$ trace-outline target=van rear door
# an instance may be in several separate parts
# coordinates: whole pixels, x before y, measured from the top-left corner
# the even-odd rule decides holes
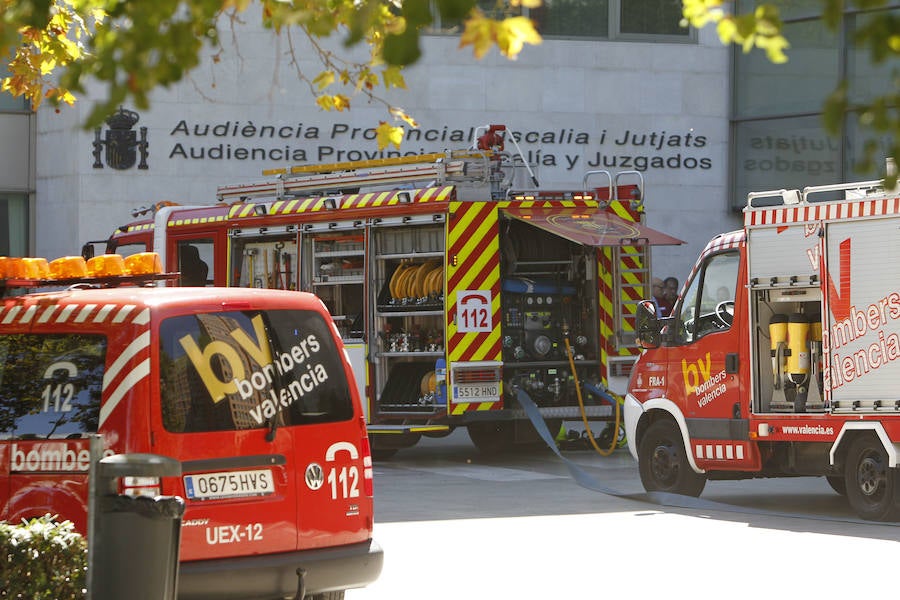
[[[280,421],[293,441],[298,504],[298,548],[305,549],[361,542],[370,538],[372,523],[371,463],[364,420],[351,369],[327,315],[311,312],[278,311],[268,313],[273,344],[281,366],[281,388],[277,392],[281,404]]]
[[[181,560],[192,560],[293,551],[297,545],[297,486],[292,436],[278,430],[283,423],[278,412],[270,409],[280,385],[275,349],[271,346],[267,313],[256,310],[188,314],[169,317],[159,325],[159,376],[160,418],[157,453],[180,458],[182,466],[181,486],[165,492],[185,497],[186,505],[182,530]]]
[[[316,303],[315,310],[240,310],[171,316],[160,323],[159,381],[161,430],[157,453],[179,457],[183,464],[182,489],[169,491],[187,498],[182,533],[182,560],[281,552],[368,540],[371,534],[371,493],[364,488],[365,428],[358,400],[347,380],[352,375],[327,314]]]

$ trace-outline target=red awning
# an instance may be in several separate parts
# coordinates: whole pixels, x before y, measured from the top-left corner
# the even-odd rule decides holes
[[[619,217],[594,208],[536,208],[510,207],[503,210],[507,215],[579,244],[597,247],[606,246],[661,245],[679,245],[685,242],[641,224],[627,221]]]

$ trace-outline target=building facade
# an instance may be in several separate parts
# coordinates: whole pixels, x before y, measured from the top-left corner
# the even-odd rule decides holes
[[[422,60],[404,72],[409,89],[380,95],[388,103],[402,107],[419,122],[400,147],[378,151],[373,128],[389,118],[385,105],[352,95],[350,112],[322,112],[315,105],[304,84],[297,82],[293,60],[312,78],[321,69],[305,47],[288,56],[286,44],[258,26],[254,15],[221,39],[227,43],[216,62],[209,57],[179,85],[153,92],[148,111],[126,106],[95,132],[80,127],[91,107],[89,93],[72,108],[41,107],[35,115],[10,98],[0,100],[0,212],[0,224],[9,234],[0,254],[33,254],[51,257],[77,253],[84,241],[104,239],[118,226],[132,219],[131,210],[165,200],[191,205],[215,203],[216,186],[258,179],[265,168],[455,149],[469,145],[476,127],[500,122],[516,133],[523,153],[543,188],[579,187],[587,171],[637,171],[643,176],[648,224],[686,241],[685,246],[654,249],[654,274],[682,278],[707,240],[714,234],[738,227],[747,191],[835,181],[852,176],[852,131],[842,141],[830,140],[819,128],[821,99],[846,70],[832,66],[842,60],[860,68],[861,62],[808,11],[788,22],[786,33],[793,45],[785,74],[758,53],[744,55],[722,46],[712,28],[696,31],[682,29],[670,2],[545,0],[545,8],[530,12],[545,39],[540,46],[526,47],[517,60],[509,61],[494,51],[477,61],[468,49],[458,49],[459,36],[447,32],[424,35]],[[877,79],[879,72],[859,72],[866,81]],[[589,185],[605,185],[601,176]]]

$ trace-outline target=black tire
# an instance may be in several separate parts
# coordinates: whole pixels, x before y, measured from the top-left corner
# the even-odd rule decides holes
[[[645,489],[650,492],[655,491],[666,492],[696,497],[701,494],[706,482],[705,476],[694,472],[688,461],[679,429],[674,423],[668,420],[658,420],[650,425],[640,441],[638,450],[640,478]]]
[[[399,448],[372,448],[371,452],[373,460],[378,461],[385,461],[390,459],[394,456],[399,452]]]
[[[887,454],[881,442],[875,435],[859,435],[850,445],[845,466],[845,482],[848,501],[860,518],[873,521],[900,521],[900,480],[896,469],[889,468]]]
[[[842,496],[846,496],[847,492],[846,479],[842,476],[826,476],[826,479],[831,488],[838,494]]]
[[[370,435],[370,445],[372,456],[374,460],[387,460],[394,456],[399,450],[411,447],[417,444],[422,437],[420,433],[401,433],[399,434],[386,434]]]
[[[494,422],[472,423],[467,426],[467,431],[471,440],[478,450],[484,454],[489,455],[494,455],[507,452],[513,447],[514,433],[514,425],[512,421],[498,421]]]

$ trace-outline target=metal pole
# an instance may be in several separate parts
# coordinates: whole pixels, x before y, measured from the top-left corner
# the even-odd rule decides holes
[[[92,600],[95,550],[97,546],[99,531],[97,527],[97,518],[99,514],[99,500],[102,495],[100,471],[100,462],[103,452],[103,437],[94,433],[90,438],[90,444],[89,448],[90,454],[89,482],[87,526],[87,541],[88,553],[86,581],[86,600]]]

